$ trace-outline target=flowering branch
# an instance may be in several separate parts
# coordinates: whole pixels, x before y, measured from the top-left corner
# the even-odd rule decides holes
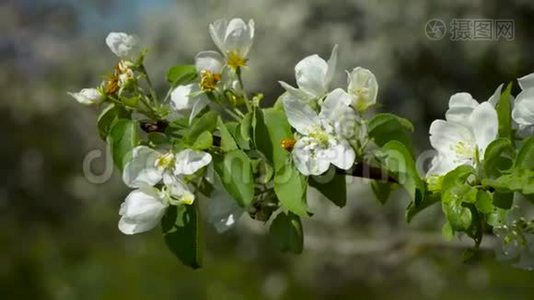
[[[533,200],[534,191],[534,74],[518,79],[522,92],[513,100],[510,85],[502,92],[502,84],[487,102],[479,103],[467,92],[452,95],[444,120],[435,120],[430,127],[430,141],[437,153],[424,177],[417,171],[410,137],[415,128],[409,120],[388,113],[368,114],[377,102],[378,81],[370,70],[358,66],[347,72],[347,85],[330,89],[337,63],[338,47],[334,46],[327,61],[316,54],[303,58],[295,66],[295,86],[279,81],[285,90],[272,107],[261,107],[263,94],[249,96],[243,83],[255,32],[253,20],[232,19],[214,21],[208,29],[217,50],[200,51],[195,57],[193,65],[178,65],[170,68],[166,77],[170,89],[161,103],[144,65],[145,51],[139,51],[139,39],[125,33],[110,33],[105,42],[119,60],[109,77],[97,87],[70,94],[81,104],[103,107],[97,122],[100,136],[111,145],[114,162],[123,173],[123,182],[132,189],[120,207],[119,230],[125,234],[142,233],[161,225],[166,245],[186,265],[198,269],[202,264],[202,215],[220,232],[227,230],[246,212],[254,219],[269,224],[272,241],[283,252],[302,253],[304,236],[301,219],[313,215],[306,203],[307,187],[313,186],[335,205],[342,207],[347,203],[346,176],[368,178],[378,201],[387,202],[393,184],[403,187],[412,200],[406,214],[408,223],[419,211],[439,202],[446,218],[442,233],[450,239],[459,232],[473,239],[478,249],[485,234],[492,231],[507,249],[512,260],[518,260],[520,266],[526,265],[533,251],[534,224],[513,213],[515,194]],[[324,175],[330,170],[336,170],[334,176]],[[201,209],[198,201],[208,201]]]

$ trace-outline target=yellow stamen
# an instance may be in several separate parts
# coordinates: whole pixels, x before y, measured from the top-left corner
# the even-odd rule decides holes
[[[161,168],[166,169],[170,168],[174,163],[175,162],[175,158],[173,154],[169,152],[169,153],[163,155],[159,157],[156,161],[156,166]]]
[[[229,51],[227,54],[227,65],[233,69],[236,70],[246,65],[247,59],[235,51]]]
[[[315,131],[310,133],[309,136],[319,141],[320,144],[323,145],[323,146],[328,144],[329,137],[327,133],[323,130],[317,130]]]
[[[213,91],[216,87],[217,83],[221,80],[221,75],[212,72],[207,70],[203,70],[200,75],[201,77],[200,83],[200,87],[202,91]]]

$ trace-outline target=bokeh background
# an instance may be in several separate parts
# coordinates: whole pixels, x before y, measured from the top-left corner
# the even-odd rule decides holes
[[[415,142],[420,153],[429,148],[427,131],[431,120],[443,116],[450,94],[468,90],[480,101],[486,100],[498,85],[534,71],[534,2],[527,0],[499,1],[463,0],[422,1],[332,0],[249,0],[245,1],[171,0],[3,0],[0,5],[0,299],[404,299],[430,298],[435,299],[532,299],[534,292],[534,273],[497,262],[491,249],[483,250],[478,258],[466,264],[461,259],[467,244],[461,241],[447,242],[441,238],[440,229],[443,223],[438,207],[431,208],[407,226],[402,215],[409,200],[399,191],[384,207],[374,199],[364,181],[351,180],[349,204],[342,210],[311,194],[311,207],[315,217],[305,221],[305,252],[299,256],[279,254],[266,236],[267,226],[243,218],[237,227],[220,236],[206,224],[205,267],[195,272],[181,265],[166,248],[158,231],[129,237],[117,231],[118,208],[127,192],[117,171],[102,185],[89,182],[82,171],[83,158],[92,150],[106,148],[98,138],[95,123],[97,111],[77,104],[66,92],[97,85],[116,60],[103,41],[109,31],[123,31],[137,34],[149,50],[147,68],[161,93],[165,92],[165,69],[173,64],[190,63],[197,51],[215,48],[207,31],[208,23],[219,18],[241,17],[255,19],[257,31],[249,68],[245,73],[245,83],[252,91],[264,93],[272,102],[282,91],[276,81],[294,82],[293,66],[303,57],[315,53],[327,58],[334,43],[340,46],[338,69],[334,86],[345,86],[344,71],[359,65],[372,69],[379,81],[381,110],[393,112],[408,118],[416,125]],[[425,34],[425,24],[432,18],[442,19],[448,25],[452,18],[514,19],[516,38],[512,41],[451,41],[448,34],[441,41],[430,40]],[[107,161],[104,156],[92,164],[96,173],[103,172]]]

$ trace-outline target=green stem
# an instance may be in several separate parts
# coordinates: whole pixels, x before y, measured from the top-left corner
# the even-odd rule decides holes
[[[143,63],[140,65],[140,69],[144,76],[144,78],[146,82],[149,87],[149,91],[153,102],[156,103],[158,102],[158,98],[149,76]]]
[[[250,112],[252,111],[252,107],[249,100],[245,90],[241,74],[241,68],[237,68],[236,71],[236,73],[238,80],[239,85],[242,91],[243,96],[245,101],[245,104],[247,108],[247,111]]]

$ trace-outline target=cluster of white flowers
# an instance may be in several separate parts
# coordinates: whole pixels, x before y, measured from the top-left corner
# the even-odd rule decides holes
[[[301,60],[295,67],[295,75],[298,89],[284,82],[279,82],[287,91],[281,98],[289,122],[297,132],[297,139],[292,152],[293,160],[298,170],[304,175],[320,175],[327,171],[331,164],[346,171],[355,164],[356,153],[352,141],[356,136],[356,130],[358,115],[376,103],[378,85],[375,76],[371,71],[360,67],[354,68],[348,75],[348,82],[347,91],[339,88],[329,92],[329,85],[335,72],[337,57],[337,46],[335,46],[328,61],[326,61],[317,55],[311,55]]]
[[[119,229],[126,234],[133,234],[148,231],[155,227],[160,221],[168,205],[191,205],[195,199],[194,194],[187,185],[183,177],[187,175],[192,175],[210,163],[213,157],[208,153],[186,149],[176,153],[171,152],[161,153],[151,148],[144,146],[134,147],[132,158],[125,166],[123,172],[123,180],[128,187],[135,188],[126,198],[120,209],[119,213],[122,217],[119,223]],[[163,188],[154,187],[163,181]]]
[[[130,67],[133,63],[135,56],[139,54],[139,43],[137,37],[121,32],[110,32],[105,40],[106,43],[109,48],[120,60],[115,69],[113,75],[115,79],[104,82],[102,84],[99,88],[85,88],[80,91],[81,92],[67,93],[80,103],[86,105],[93,105],[101,103],[105,99],[106,91],[110,89],[117,90],[126,85],[133,77],[133,72]]]
[[[146,146],[139,146],[133,149],[131,160],[126,163],[123,172],[123,180],[126,185],[134,189],[126,198],[120,209],[119,230],[126,234],[134,234],[147,231],[157,226],[169,205],[191,205],[195,199],[194,185],[187,183],[188,178],[209,165],[212,159],[209,153],[187,149],[175,153],[171,151],[161,152]],[[241,19],[233,19],[229,21],[219,20],[210,25],[209,30],[214,41],[222,53],[214,51],[202,51],[195,56],[195,64],[201,82],[176,87],[171,94],[171,108],[178,113],[190,112],[190,121],[210,102],[205,93],[215,90],[226,68],[237,73],[246,65],[247,57],[254,35],[254,23],[251,19],[247,24]],[[218,231],[224,231],[234,224],[243,211],[223,188],[219,179],[212,168],[202,174],[215,187],[213,200],[208,213],[208,221],[214,224]],[[121,32],[111,32],[106,39],[106,44],[120,60],[116,67],[119,71],[116,80],[118,89],[134,76],[130,67],[140,53],[138,37]],[[86,88],[77,93],[68,93],[79,102],[86,105],[100,104],[106,97],[105,82],[100,88]],[[232,84],[236,80],[232,78]]]
[[[190,112],[190,121],[210,102],[205,92],[211,93],[219,86],[224,89],[227,86],[235,87],[237,79],[235,75],[245,66],[248,60],[248,54],[253,42],[254,34],[254,21],[250,19],[247,25],[242,19],[236,18],[229,21],[225,20],[218,20],[209,25],[209,31],[214,42],[221,52],[209,50],[199,52],[195,58],[195,64],[200,80],[199,82],[181,86],[174,89],[171,95],[171,104],[176,111],[181,112]]]
[[[445,115],[445,120],[435,120],[430,127],[430,143],[437,152],[426,175],[429,182],[448,173],[461,165],[466,165],[477,167],[484,158],[485,151],[488,145],[497,138],[499,124],[495,107],[501,96],[502,86],[501,84],[487,102],[479,103],[468,93],[457,93],[450,97],[448,110]],[[515,100],[511,97],[513,108],[512,112],[513,126],[519,130],[518,134],[525,134],[532,130],[534,123],[534,73],[528,75],[518,79],[522,91]]]

